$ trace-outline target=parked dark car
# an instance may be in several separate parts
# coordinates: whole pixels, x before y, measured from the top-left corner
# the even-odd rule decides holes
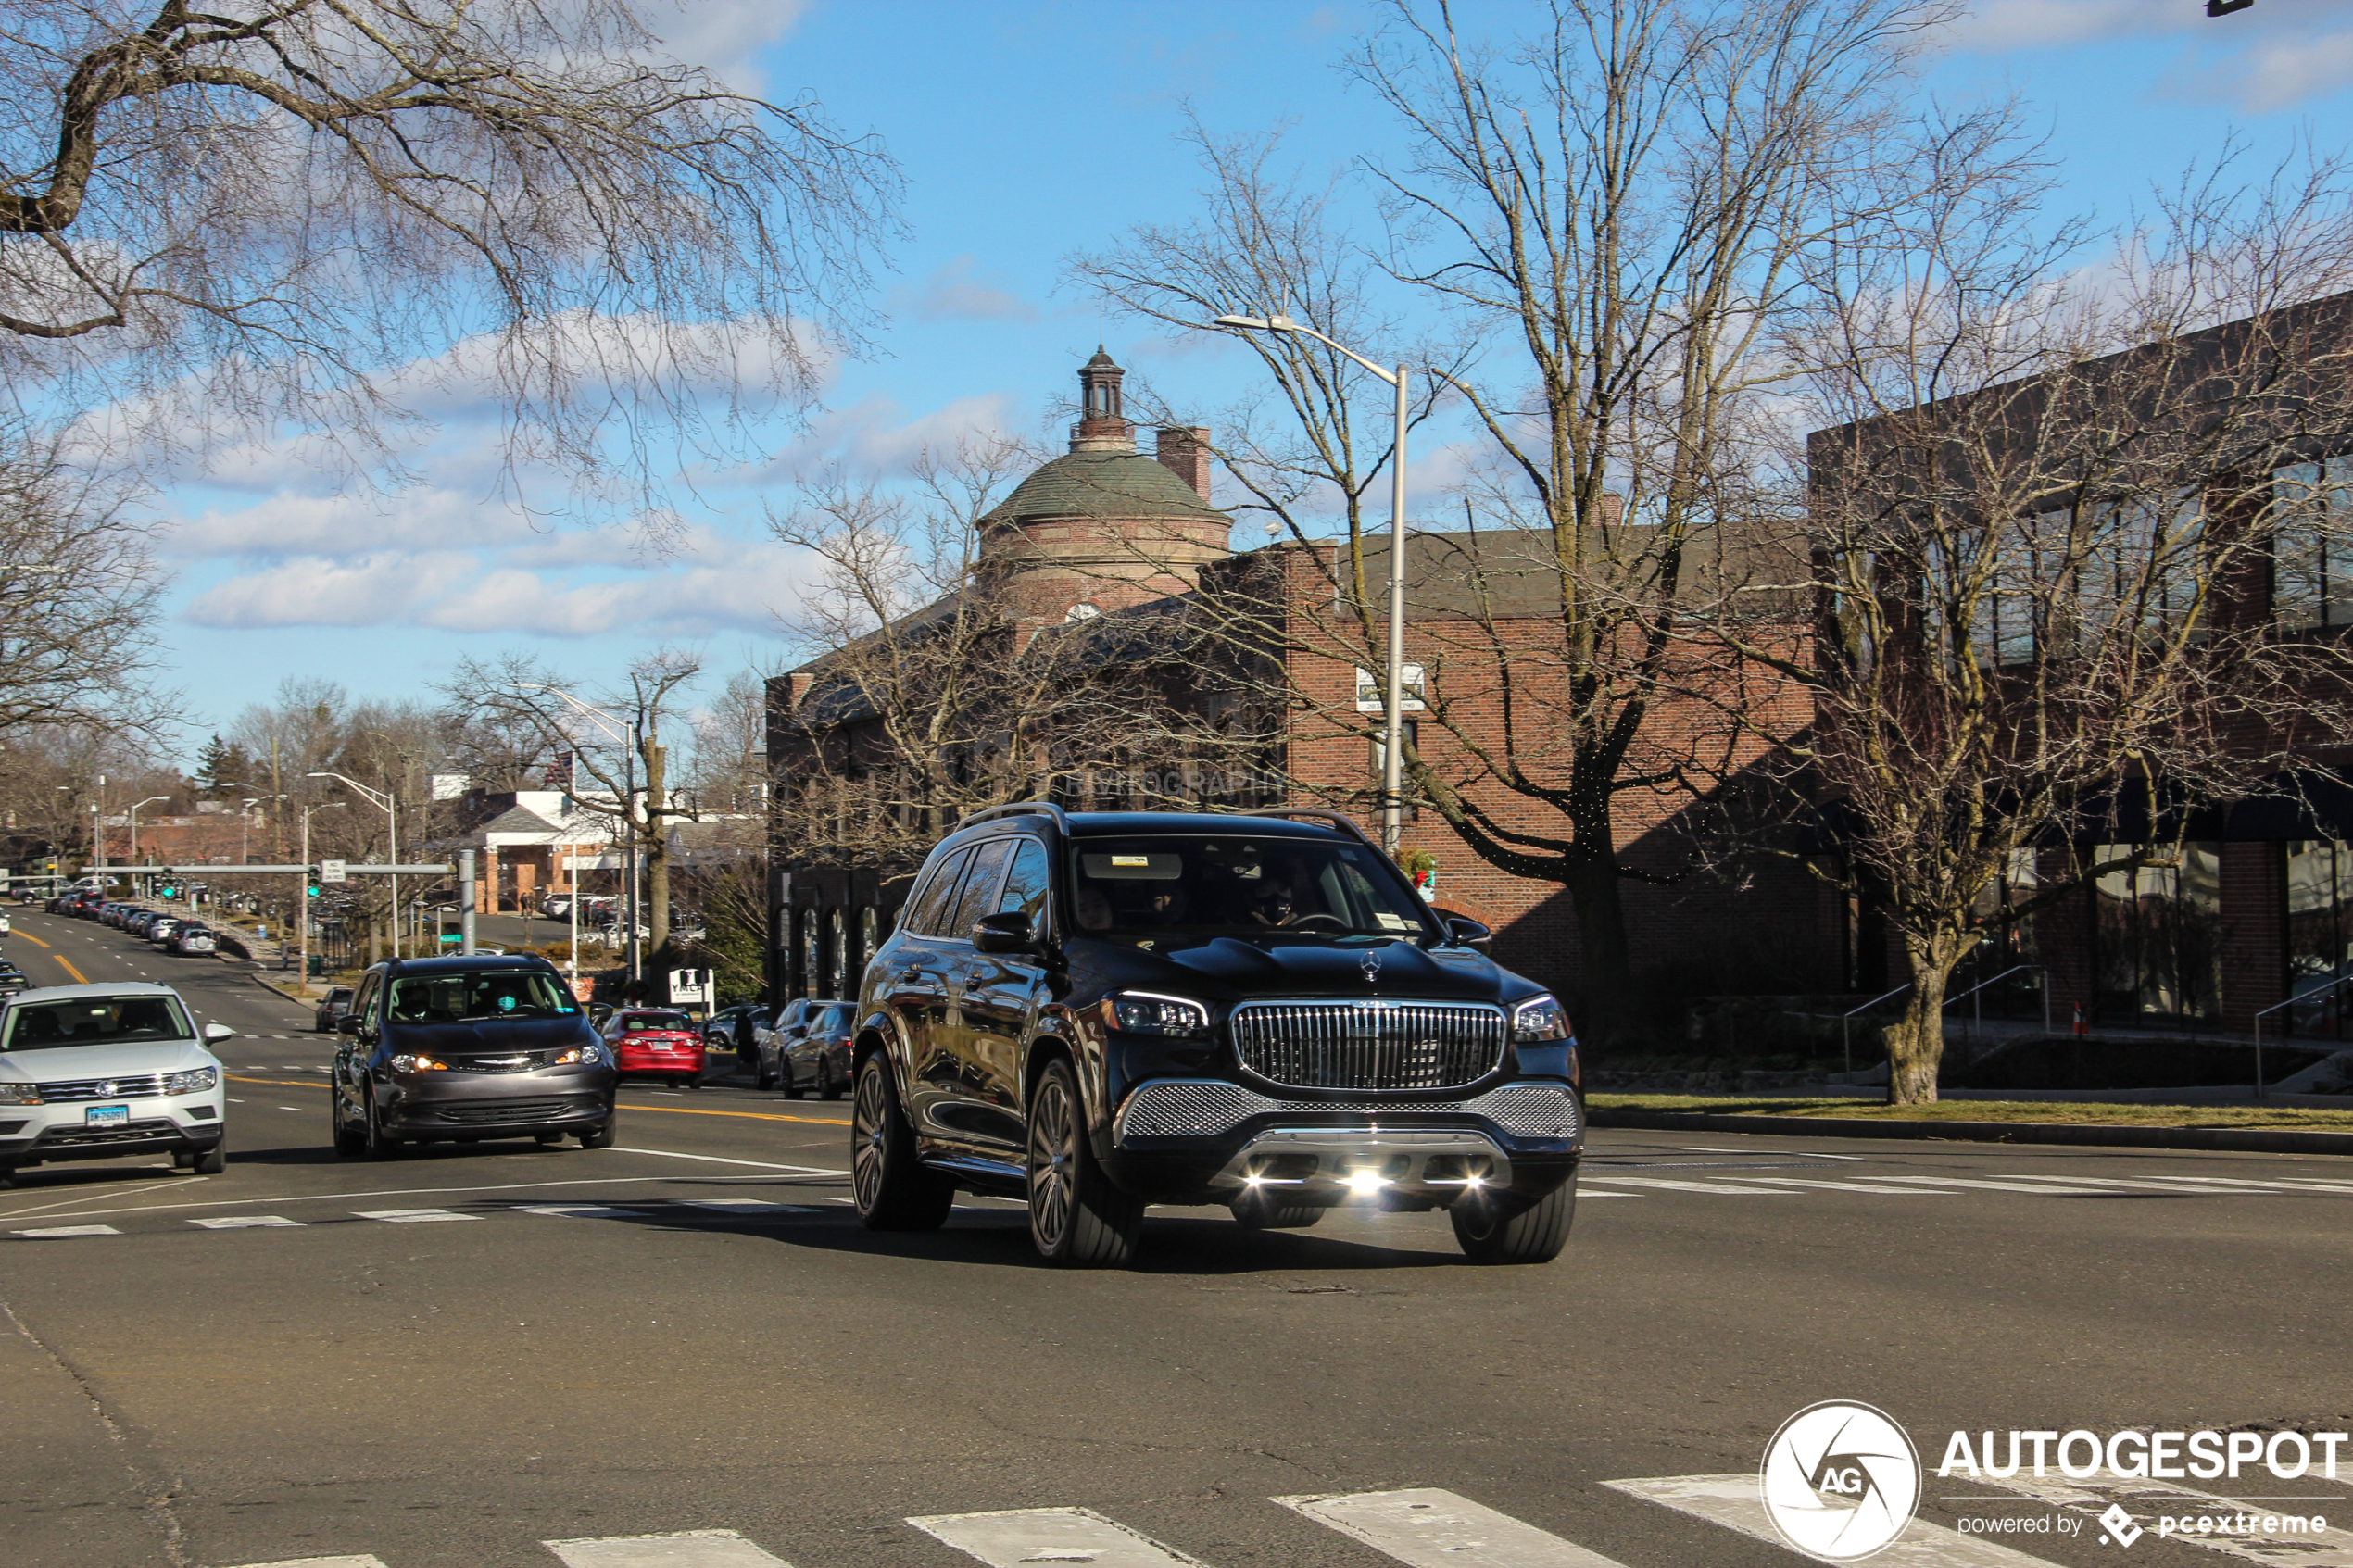
[[[0,959],[0,998],[12,996],[30,988],[30,980],[19,968],[11,961]]]
[[[1248,816],[1078,812],[1029,804],[978,812],[929,855],[896,930],[865,968],[860,998],[851,1149],[854,1203],[870,1228],[935,1228],[959,1189],[1026,1199],[1035,1248],[1052,1262],[1106,1266],[1132,1259],[1148,1203],[1227,1205],[1243,1224],[1272,1228],[1309,1225],[1348,1201],[1398,1210],[1446,1209],[1466,1255],[1481,1262],[1543,1262],[1559,1255],[1571,1226],[1583,1131],[1574,1038],[1557,999],[1485,956],[1483,925],[1433,912],[1386,855],[1336,813],[1291,811]]]
[[[332,986],[314,1011],[314,1032],[326,1033],[334,1031],[337,1022],[349,1011],[355,988],[347,986]]]
[[[850,1002],[813,1003],[788,1036],[780,1031],[775,1081],[786,1098],[799,1098],[807,1089],[828,1100],[838,1099],[851,1080],[852,1047],[856,1032],[857,1004]]]
[[[773,1020],[755,1029],[756,1075],[757,1086],[761,1089],[775,1087],[782,1080],[784,1057],[798,1043],[812,1020],[824,1010],[844,1004],[837,998],[793,997],[777,1010]]]
[[[747,1002],[732,1005],[716,1012],[703,1023],[703,1034],[708,1050],[717,1054],[733,1054],[744,1070],[757,1073],[760,1060],[756,1033],[767,1017],[768,1010],[765,1003]]]
[[[341,1037],[332,1072],[331,1127],[336,1152],[391,1159],[406,1145],[528,1136],[551,1145],[573,1134],[585,1148],[610,1148],[618,1127],[613,1099],[619,1078],[611,1056],[552,964],[538,957],[473,957],[392,960],[367,971],[336,1029]]]

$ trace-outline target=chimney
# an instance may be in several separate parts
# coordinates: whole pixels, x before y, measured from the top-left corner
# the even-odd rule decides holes
[[[1205,503],[1211,500],[1212,475],[1208,429],[1204,427],[1166,427],[1157,431],[1156,457],[1160,462],[1176,471]]]

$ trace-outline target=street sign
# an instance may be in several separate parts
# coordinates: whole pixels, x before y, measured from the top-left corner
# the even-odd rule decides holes
[[[462,933],[450,932],[440,934],[437,938],[438,944],[446,946],[453,946],[460,944],[462,940]]]
[[[346,861],[340,859],[326,859],[320,862],[320,880],[325,884],[341,884],[346,882]]]

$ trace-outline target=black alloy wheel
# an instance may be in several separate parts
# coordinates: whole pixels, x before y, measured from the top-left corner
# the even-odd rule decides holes
[[[612,1147],[617,1137],[618,1115],[617,1109],[610,1110],[604,1121],[593,1128],[582,1131],[577,1135],[583,1149],[601,1149]]]
[[[1540,1264],[1554,1261],[1565,1248],[1573,1220],[1576,1194],[1574,1175],[1560,1186],[1534,1199],[1507,1191],[1491,1194],[1466,1194],[1448,1210],[1459,1245],[1470,1261],[1484,1264]]]
[[[802,1099],[804,1091],[797,1073],[795,1061],[789,1052],[780,1049],[777,1060],[778,1085],[783,1098],[792,1100]]]
[[[1094,1160],[1083,1125],[1083,1104],[1068,1060],[1050,1061],[1031,1098],[1028,1118],[1028,1210],[1033,1243],[1040,1256],[1056,1265],[1116,1268],[1131,1261],[1140,1235],[1145,1205],[1114,1186]]]
[[[853,1200],[862,1224],[873,1230],[934,1230],[943,1224],[953,1206],[954,1183],[921,1165],[911,1128],[899,1106],[886,1058],[877,1051],[862,1064],[857,1081],[851,1126]]]
[[[364,1123],[363,1148],[366,1156],[372,1160],[384,1160],[399,1158],[404,1152],[404,1141],[385,1132],[371,1088],[363,1097],[362,1107]]]
[[[837,1101],[841,1097],[843,1090],[841,1083],[836,1076],[829,1056],[820,1058],[818,1090],[821,1098],[827,1101]]]
[[[331,1084],[329,1108],[332,1143],[335,1154],[346,1156],[358,1155],[366,1151],[368,1140],[365,1131],[347,1124],[344,1119],[342,1098],[339,1088]]]

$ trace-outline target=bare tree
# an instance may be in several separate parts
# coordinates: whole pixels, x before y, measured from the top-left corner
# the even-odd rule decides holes
[[[813,99],[775,105],[725,91],[707,72],[660,56],[639,0],[286,0],[194,6],[185,0],[20,0],[0,23],[0,364],[19,387],[46,382],[147,433],[217,440],[234,423],[285,418],[329,439],[377,443],[387,419],[416,415],[437,385],[488,386],[508,412],[510,457],[560,457],[568,472],[600,471],[623,447],[641,469],[659,453],[655,425],[708,437],[736,417],[808,397],[821,359],[857,338],[874,245],[895,226],[896,168],[875,144],[834,130]]]
[[[663,647],[636,659],[613,691],[587,695],[607,715],[602,724],[564,699],[555,672],[528,656],[511,655],[494,662],[463,659],[441,689],[453,725],[486,724],[535,732],[550,753],[568,754],[576,778],[587,780],[594,788],[573,787],[575,809],[608,820],[635,836],[643,856],[647,928],[653,950],[669,941],[673,823],[698,815],[684,793],[671,783],[661,727],[665,718],[683,717],[680,705],[702,671],[699,655]]]
[[[2338,159],[2241,186],[2229,163],[2173,193],[2113,266],[2085,275],[2047,232],[2033,181],[1978,129],[1928,144],[1939,191],[1879,244],[1820,253],[1813,313],[1789,350],[1810,360],[1809,404],[1828,427],[1812,437],[1806,530],[1818,633],[1803,651],[1727,622],[1743,654],[1805,689],[1804,726],[1776,735],[1785,802],[1845,847],[1845,865],[1884,909],[1911,985],[1889,1036],[1892,1102],[1935,1099],[1947,986],[2007,886],[2011,918],[2032,915],[2110,872],[2177,864],[2191,808],[2216,808],[2320,774],[2353,715],[2353,659],[2328,626],[2343,621],[2341,561],[2353,517],[2330,456],[2353,443],[2353,181]]]

